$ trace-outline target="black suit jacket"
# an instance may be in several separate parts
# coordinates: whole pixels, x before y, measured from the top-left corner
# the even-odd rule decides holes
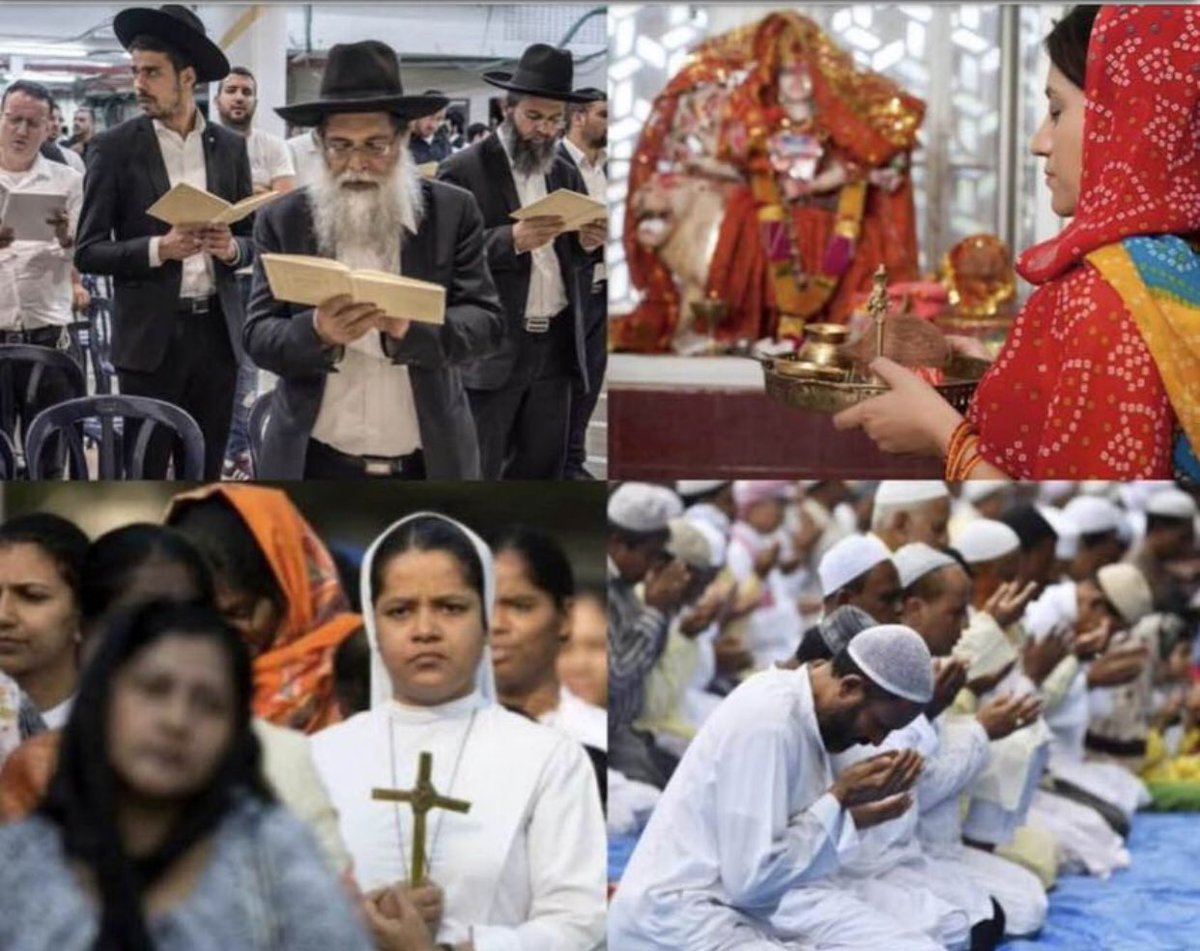
[[[529,253],[517,254],[513,244],[513,220],[508,216],[521,206],[509,163],[499,138],[494,134],[444,160],[438,169],[438,178],[466,188],[473,194],[483,215],[487,260],[505,310],[505,337],[498,352],[465,368],[464,381],[469,388],[487,390],[499,389],[508,381],[517,359],[530,280],[531,260]],[[577,374],[586,382],[586,362],[584,348],[587,304],[592,277],[593,259],[579,244],[577,231],[556,237],[554,245],[573,315]],[[547,194],[562,187],[586,194],[586,188],[577,168],[557,157],[546,179]]]
[[[142,116],[127,121],[93,138],[89,147],[75,263],[80,272],[112,275],[114,285],[112,359],[118,369],[151,372],[160,367],[168,345],[181,282],[182,262],[171,260],[154,269],[149,264],[149,238],[168,233],[170,226],[146,214],[146,210],[171,187],[151,118]],[[233,203],[253,193],[246,143],[242,136],[209,122],[203,134],[208,191]],[[240,357],[242,309],[234,275],[235,269],[213,258],[215,282],[234,354]],[[240,250],[238,269],[253,262],[250,218],[231,226]]]
[[[485,263],[482,221],[471,195],[444,183],[422,180],[424,212],[416,235],[404,234],[400,270],[407,276],[440,284],[447,288],[445,322],[440,326],[414,322],[401,342],[383,334],[383,347],[396,363],[408,365],[428,479],[479,479],[481,474],[476,434],[460,372],[460,366],[497,348],[503,327],[501,307]],[[308,440],[319,410],[327,376],[339,349],[326,346],[315,333],[312,308],[274,299],[260,260],[256,261],[244,343],[255,364],[278,375],[261,461],[263,478],[302,478]],[[307,189],[296,190],[259,212],[254,237],[259,254],[276,252],[314,255],[318,253]]]

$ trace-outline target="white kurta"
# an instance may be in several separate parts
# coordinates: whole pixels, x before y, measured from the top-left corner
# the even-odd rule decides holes
[[[750,618],[747,647],[753,655],[756,667],[765,668],[776,662],[790,657],[798,646],[802,630],[793,579],[786,576],[776,567],[771,570],[763,581],[763,596],[761,604],[754,610]],[[766,537],[744,522],[736,522],[733,527],[727,553],[727,567],[740,584],[754,575],[754,560],[759,553],[775,542],[780,542],[780,552],[784,552],[784,536],[779,532]]]
[[[609,946],[644,951],[750,948],[936,948],[842,890],[812,886],[836,870],[858,843],[852,819],[828,791],[833,779],[815,715],[808,668],[767,671],[754,675],[733,691],[704,724],[678,766],[635,849],[609,910]]]
[[[433,753],[432,782],[440,794],[473,803],[467,815],[437,809],[429,813],[427,847],[431,879],[444,889],[444,917],[436,939],[445,942],[473,940],[476,951],[589,951],[604,940],[606,845],[604,823],[592,768],[578,742],[473,695],[438,707],[414,708],[391,703],[360,714],[313,736],[314,760],[339,813],[342,836],[354,862],[356,879],[364,891],[408,878],[412,844],[412,811],[404,804],[371,800],[372,788],[413,788],[421,750]],[[392,772],[388,732],[394,737],[396,772]],[[467,733],[473,710],[476,721]]]

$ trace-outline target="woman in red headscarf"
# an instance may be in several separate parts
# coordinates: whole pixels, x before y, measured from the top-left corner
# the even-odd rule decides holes
[[[1049,34],[1048,114],[1030,146],[1045,162],[1054,211],[1074,219],[1054,238],[1026,250],[1017,269],[1035,287],[997,360],[981,382],[965,419],[913,373],[883,358],[871,365],[893,390],[841,413],[834,421],[839,428],[862,427],[884,450],[943,455],[947,478],[1166,478],[1172,475],[1172,451],[1181,468],[1195,461],[1186,444],[1200,445],[1200,126],[1200,9],[1182,6],[1075,7]]]

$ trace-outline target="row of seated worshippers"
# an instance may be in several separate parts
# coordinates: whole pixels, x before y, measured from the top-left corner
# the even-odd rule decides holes
[[[1131,864],[1125,841],[1138,808],[1196,808],[1200,673],[1196,655],[1200,593],[1196,497],[1170,483],[907,483],[750,483],[621,484],[610,497],[610,833],[637,838],[609,908],[613,945],[643,948],[979,948],[1040,931],[1048,911],[1047,892],[1062,874],[1109,876]]]
[[[0,91],[0,186],[58,208],[44,223],[0,222],[0,339],[53,349],[87,298],[80,276],[111,282],[109,336],[95,363],[115,376],[121,395],[162,400],[189,413],[204,437],[203,478],[350,478],[367,476],[412,479],[585,478],[585,432],[604,374],[606,301],[604,209],[592,199],[590,221],[554,214],[511,215],[556,192],[603,195],[606,110],[603,90],[575,87],[571,52],[536,42],[523,51],[514,69],[488,71],[479,78],[502,92],[504,120],[493,134],[420,170],[408,145],[449,102],[443,94],[406,94],[396,51],[377,38],[332,45],[317,95],[308,101],[269,105],[290,125],[312,130],[299,178],[283,141],[251,126],[258,90],[249,70],[233,67],[190,7],[124,8],[112,20],[113,33],[128,52],[139,114],[96,135],[88,142],[86,174],[47,158],[39,149],[54,132],[51,91],[37,82],[18,78]],[[27,398],[22,375],[15,389],[23,429],[39,412],[77,395],[65,371],[55,371]],[[426,307],[395,300],[395,285],[369,293],[350,287],[350,271],[384,272],[423,282]],[[266,253],[334,259],[346,269],[309,268],[284,292],[262,266]],[[161,430],[149,443],[141,478],[165,478],[172,441]],[[249,414],[260,369],[275,381],[250,431]],[[182,185],[209,193],[199,207],[167,209]],[[195,91],[219,83],[212,122],[202,114]],[[227,209],[254,197],[259,202],[230,224]]]
[[[90,540],[72,521],[44,512],[12,517],[0,531],[0,948],[78,951],[94,948],[378,949],[382,951],[587,951],[603,944],[605,836],[601,790],[605,716],[555,677],[555,654],[569,632],[574,571],[554,537],[528,528],[504,529],[488,545],[469,527],[435,512],[414,512],[381,531],[359,563],[340,564],[283,491],[249,484],[220,484],[176,495],[163,524],[131,523]],[[436,798],[423,833],[413,825],[428,782]],[[576,664],[572,682],[604,689]],[[354,611],[349,589],[357,589],[364,611]]]

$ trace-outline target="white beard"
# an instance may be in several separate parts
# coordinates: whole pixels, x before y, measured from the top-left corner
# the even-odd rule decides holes
[[[356,172],[344,171],[336,175],[323,163],[308,190],[319,254],[333,258],[353,268],[369,268],[395,272],[399,269],[402,231],[416,233],[424,210],[420,178],[409,158],[406,141],[399,160],[390,172],[382,175],[367,171]],[[374,189],[358,190],[341,187],[344,181],[373,181],[379,186]]]

